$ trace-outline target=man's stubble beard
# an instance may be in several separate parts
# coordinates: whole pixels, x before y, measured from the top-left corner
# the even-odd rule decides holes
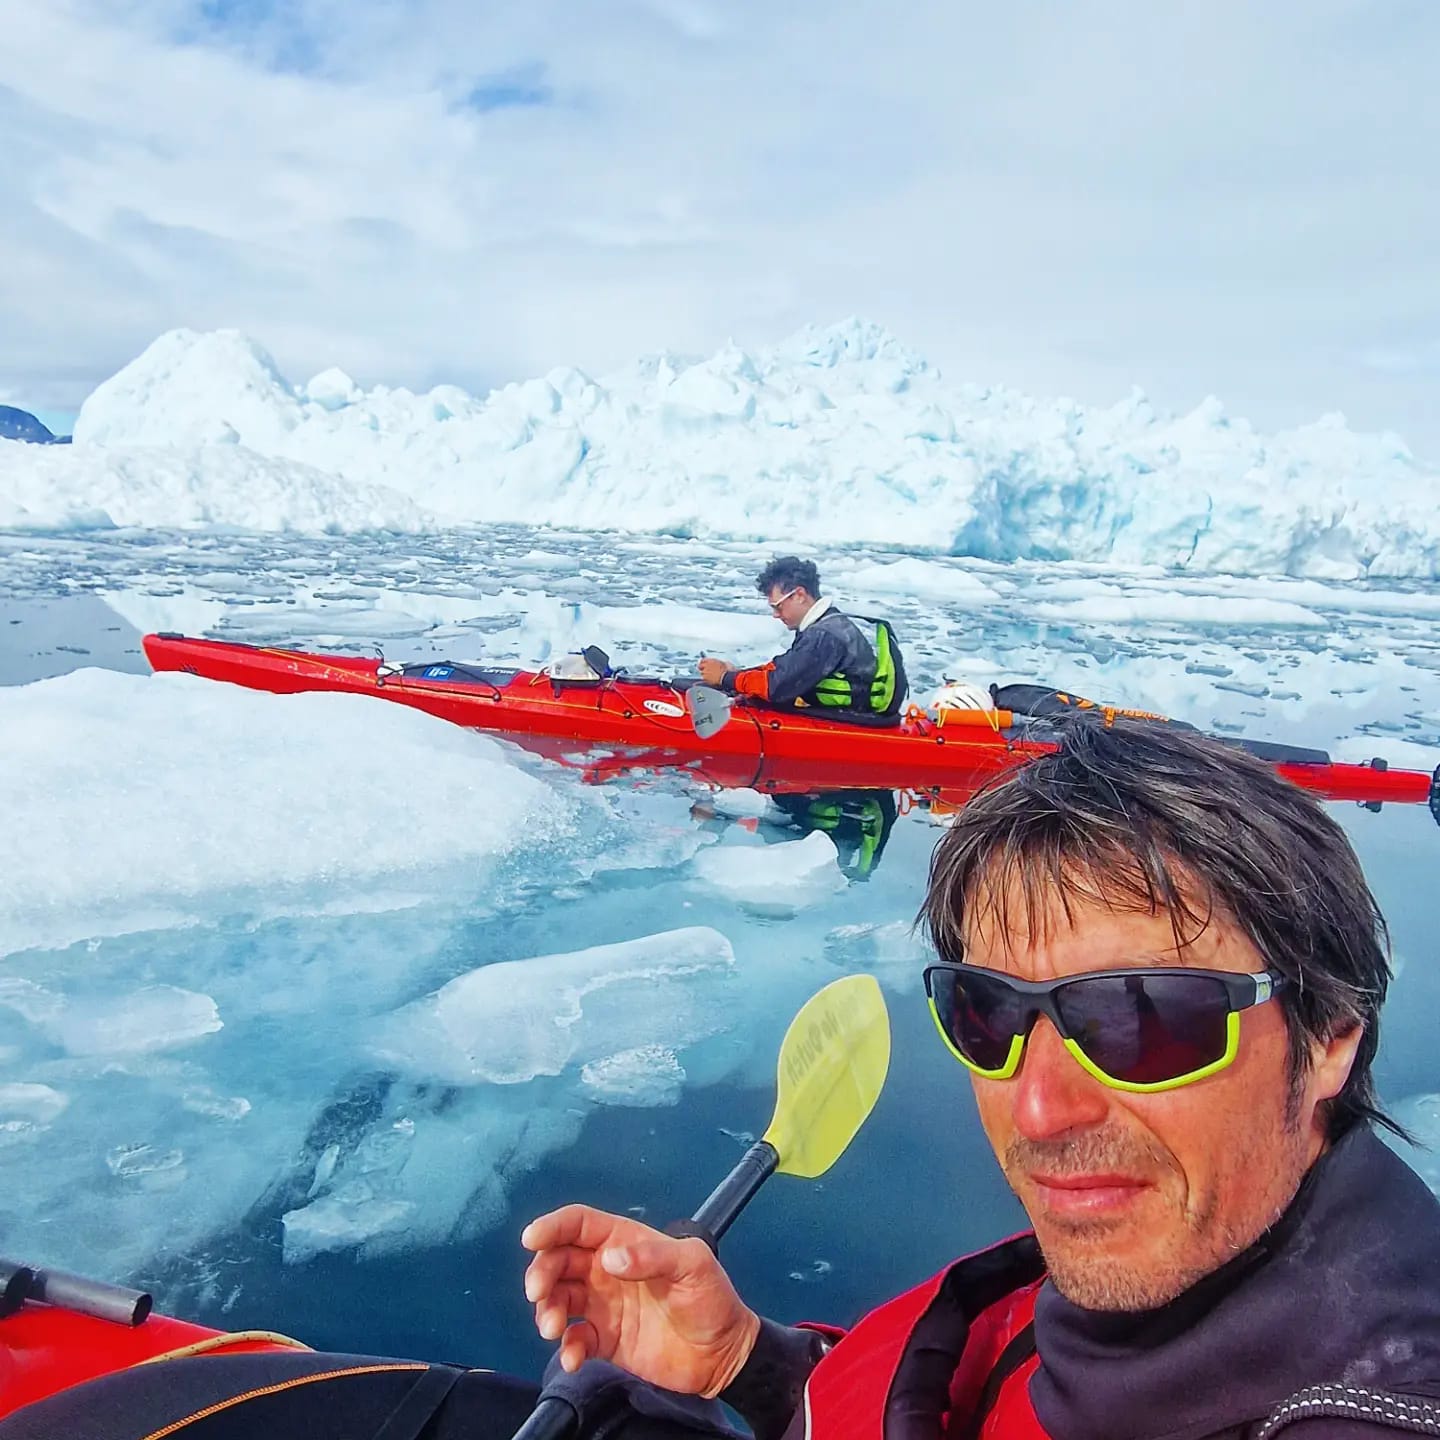
[[[1200,1209],[1185,1208],[1179,1215],[1170,1245],[1141,1264],[1127,1264],[1106,1248],[1135,1220],[1084,1219],[1048,1221],[1041,1243],[1050,1278],[1061,1295],[1079,1308],[1095,1311],[1146,1311],[1165,1305],[1254,1243],[1288,1206],[1304,1173],[1302,1138],[1297,1116],[1287,1103],[1283,1132],[1286,1170],[1293,1170],[1294,1183],[1280,1186],[1285,1196],[1264,1215],[1246,1217],[1239,1225],[1215,1220],[1220,1195],[1212,1195]],[[1174,1159],[1165,1150],[1116,1128],[1101,1128],[1058,1140],[1033,1142],[1017,1137],[1008,1145],[1003,1164],[1007,1176],[1022,1175],[1032,1167],[1052,1176],[1112,1171],[1139,1176],[1179,1173]],[[1264,1148],[1250,1141],[1241,1169],[1264,1163]]]

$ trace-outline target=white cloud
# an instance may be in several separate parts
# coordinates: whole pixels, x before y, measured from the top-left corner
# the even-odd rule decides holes
[[[1093,1],[911,4],[663,0],[477,7],[463,0],[192,3],[188,0],[58,0],[26,8],[0,59],[0,126],[8,162],[0,171],[1,385],[40,404],[67,405],[164,328],[236,326],[256,336],[296,375],[338,363],[364,380],[485,384],[573,362],[601,372],[649,348],[711,350],[729,335],[758,345],[811,320],[865,312],[959,377],[1110,401],[1136,382],[1173,407],[1214,391],[1265,428],[1343,408],[1354,426],[1399,428],[1422,453],[1440,454],[1431,365],[1394,364],[1440,345],[1440,111],[1426,63],[1440,41],[1440,10],[1421,2],[1376,8],[1351,0],[1219,1],[1201,8]]]

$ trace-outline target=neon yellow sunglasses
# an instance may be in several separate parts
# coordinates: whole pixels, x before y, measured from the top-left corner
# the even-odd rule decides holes
[[[1239,1049],[1240,1011],[1269,1001],[1287,982],[1271,972],[1248,974],[1189,968],[1143,967],[1102,970],[1046,981],[1023,981],[983,967],[941,962],[925,970],[925,987],[935,1024],[951,1053],[978,1076],[999,1081],[1013,1077],[1020,1066],[1027,1039],[1040,1015],[1048,1018],[1077,1062],[1099,1081],[1117,1090],[1146,1093],[1168,1090],[1198,1081],[1231,1065]]]

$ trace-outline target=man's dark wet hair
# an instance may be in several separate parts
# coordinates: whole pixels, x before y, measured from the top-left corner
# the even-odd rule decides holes
[[[984,789],[960,810],[932,857],[927,894],[920,916],[943,960],[960,961],[967,922],[975,913],[991,915],[1003,933],[1039,933],[1048,903],[1058,897],[1068,918],[1074,905],[1098,898],[1116,910],[1169,915],[1178,944],[1191,939],[1213,918],[1226,918],[1254,943],[1266,968],[1292,981],[1279,992],[1289,1037],[1289,1086],[1293,1105],[1310,1064],[1309,1045],[1361,1025],[1362,1037],[1348,1081],[1326,1108],[1326,1134],[1333,1140],[1362,1120],[1406,1134],[1380,1110],[1371,1071],[1379,1040],[1379,1016],[1391,977],[1388,931],[1354,852],[1340,827],[1313,797],[1282,778],[1266,763],[1215,738],[1150,722],[1079,717],[1066,723],[1059,748]]]
[[[781,556],[773,559],[762,569],[755,582],[757,590],[767,597],[771,588],[778,587],[783,593],[802,586],[813,598],[819,598],[821,593],[818,569],[813,562],[793,556]]]

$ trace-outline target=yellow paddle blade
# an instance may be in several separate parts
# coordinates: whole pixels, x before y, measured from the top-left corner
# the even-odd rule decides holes
[[[764,1138],[779,1154],[779,1172],[812,1179],[826,1172],[842,1154],[869,1115],[884,1086],[890,1056],[890,1028],[883,993],[873,975],[851,975],[835,981],[823,988],[802,1007],[786,1032],[779,1055],[776,1110]]]

